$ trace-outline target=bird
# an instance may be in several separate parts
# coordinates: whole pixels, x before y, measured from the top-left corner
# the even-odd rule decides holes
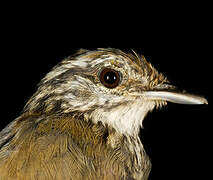
[[[80,49],[72,55],[65,58],[54,67],[39,83],[36,91],[25,105],[20,115],[3,129],[0,133],[0,180],[56,180],[60,179],[69,180],[147,180],[152,166],[151,161],[147,154],[141,141],[139,135],[140,130],[143,126],[143,121],[148,112],[151,112],[154,108],[160,109],[169,102],[184,104],[207,104],[208,102],[204,97],[190,94],[170,84],[169,80],[161,73],[156,70],[146,59],[143,55],[140,55],[133,50],[128,52],[113,48],[99,48],[92,50]]]

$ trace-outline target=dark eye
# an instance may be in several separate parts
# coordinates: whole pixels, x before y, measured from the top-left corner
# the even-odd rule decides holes
[[[106,68],[102,70],[99,76],[101,82],[105,87],[109,88],[113,88],[117,87],[120,81],[120,76],[119,72],[118,72],[114,70],[109,68]]]

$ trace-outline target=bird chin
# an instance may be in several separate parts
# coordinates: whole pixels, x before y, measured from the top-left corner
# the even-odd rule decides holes
[[[143,121],[148,112],[153,110],[155,106],[160,107],[161,107],[166,103],[162,102],[149,101],[145,101],[139,100],[141,101],[130,102],[124,105],[121,105],[114,108],[105,110],[104,108],[100,108],[96,109],[90,114],[89,118],[95,123],[101,122],[109,127],[113,128],[119,133],[125,135],[134,136],[138,136],[139,132],[139,131],[142,126]]]

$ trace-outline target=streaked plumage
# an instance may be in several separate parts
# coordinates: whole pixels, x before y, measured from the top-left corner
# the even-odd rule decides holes
[[[142,122],[147,113],[157,106],[157,108],[162,107],[168,101],[183,103],[201,104],[208,102],[203,98],[182,93],[175,93],[176,88],[168,84],[168,80],[145,60],[145,58],[134,53],[128,54],[116,49],[98,49],[93,51],[81,50],[74,55],[65,59],[56,66],[42,79],[36,92],[30,99],[24,108],[23,113],[4,129],[0,133],[0,180],[9,179],[46,179],[111,179],[147,179],[151,168],[151,164],[149,159],[138,136]],[[105,67],[119,73],[119,84],[115,87],[106,87],[100,80],[100,73]]]

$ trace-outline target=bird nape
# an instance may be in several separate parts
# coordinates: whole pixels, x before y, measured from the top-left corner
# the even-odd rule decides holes
[[[134,53],[126,53],[116,49],[109,48],[105,49],[101,48],[93,51],[81,49],[75,54],[66,58],[52,69],[41,81],[36,92],[29,100],[23,110],[22,114],[0,132],[0,179],[3,180],[17,179],[21,180],[46,179],[44,180],[53,179],[92,179],[124,179],[148,179],[149,173],[151,169],[151,164],[149,158],[146,154],[138,135],[144,118],[148,112],[155,108],[160,108],[165,105],[167,101],[176,103],[189,104],[207,104],[206,98],[189,94],[184,91],[178,91],[176,87],[170,85],[167,79],[163,74],[158,72],[144,57]]]

